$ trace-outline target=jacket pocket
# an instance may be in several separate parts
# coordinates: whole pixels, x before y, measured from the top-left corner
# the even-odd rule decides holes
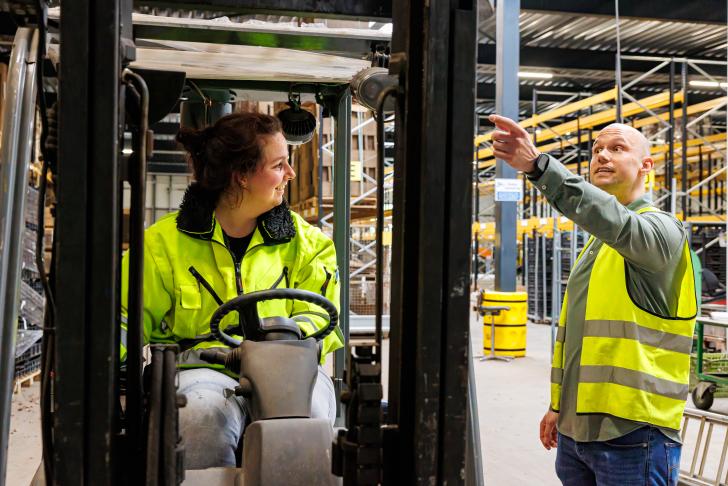
[[[169,322],[172,333],[176,338],[193,338],[201,333],[198,324],[205,321],[202,317],[202,303],[201,292],[197,285],[184,284],[178,286],[175,290],[175,302],[173,319]]]
[[[201,308],[201,295],[199,290],[197,286],[193,285],[180,285],[180,307],[184,309],[194,310]]]

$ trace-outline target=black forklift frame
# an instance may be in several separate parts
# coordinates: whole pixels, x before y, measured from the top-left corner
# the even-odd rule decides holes
[[[249,11],[259,10],[306,16],[352,18],[387,18],[390,13],[394,24],[391,71],[400,75],[401,88],[396,121],[396,166],[394,178],[393,248],[389,403],[384,450],[384,484],[464,484],[468,395],[469,264],[477,5],[474,0],[431,0],[426,7],[422,2],[282,0],[274,10],[254,0],[207,0],[194,9]],[[57,311],[54,426],[54,484],[121,484],[122,471],[132,466],[115,432],[120,409],[118,401],[119,295],[121,192],[120,142],[123,129],[123,96],[120,82],[123,62],[135,55],[131,38],[131,0],[91,1],[62,2],[60,84],[58,203],[55,269]],[[348,153],[351,100],[349,94],[338,99],[340,150]],[[138,3],[182,7],[190,3],[165,1]],[[348,255],[339,255],[341,273],[348,272]],[[338,214],[348,222],[347,207]],[[348,247],[348,236],[336,248]],[[348,182],[348,170],[338,172]],[[342,288],[342,303],[349,299]]]

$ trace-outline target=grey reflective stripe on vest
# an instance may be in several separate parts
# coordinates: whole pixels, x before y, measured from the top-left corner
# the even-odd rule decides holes
[[[312,319],[306,316],[302,315],[297,315],[292,318],[295,322],[299,323],[304,322],[309,324],[312,326],[313,330],[312,332],[316,332],[317,328],[316,324],[312,321]]]
[[[653,347],[685,354],[689,354],[692,346],[692,337],[685,336],[652,329],[628,321],[602,320],[590,320],[585,322],[584,336],[595,337],[606,337],[630,339],[635,340],[643,344]]]
[[[557,329],[556,337],[556,341],[564,343],[565,337],[566,327],[564,326],[558,326]]]
[[[678,400],[685,400],[688,393],[688,385],[677,383],[667,380],[655,377],[646,373],[624,368],[605,366],[589,366],[581,365],[579,372],[579,383],[613,383]]]
[[[120,343],[126,350],[127,346],[127,330],[121,326],[120,331]]]
[[[551,370],[551,378],[550,376],[551,383],[560,384],[562,383],[564,370],[561,368],[552,367]]]

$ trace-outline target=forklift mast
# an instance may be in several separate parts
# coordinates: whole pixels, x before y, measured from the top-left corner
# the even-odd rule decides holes
[[[391,317],[389,373],[389,408],[384,428],[382,484],[465,484],[468,402],[470,227],[474,122],[477,1],[432,0],[428,2],[361,0],[282,0],[267,8],[255,0],[149,1],[134,2],[139,5],[309,17],[391,20],[393,27],[389,72],[399,76],[400,88],[396,106]],[[124,68],[135,56],[131,18],[132,0],[61,2],[59,94],[59,159],[57,179],[57,230],[54,266],[56,287],[53,478],[52,484],[137,484],[122,472],[134,467],[134,437],[119,437],[119,318],[121,181],[135,174],[122,168],[120,153],[125,120]]]

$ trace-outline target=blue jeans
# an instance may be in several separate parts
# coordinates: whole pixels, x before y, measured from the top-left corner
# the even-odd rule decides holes
[[[559,433],[556,462],[556,473],[564,486],[677,486],[680,462],[681,444],[673,442],[655,427],[645,426],[621,437],[604,442],[577,442]]]
[[[185,450],[185,469],[203,469],[212,467],[235,466],[238,444],[248,421],[248,413],[244,398],[233,395],[225,397],[224,389],[233,389],[239,384],[236,380],[220,372],[207,368],[179,370],[179,393],[186,395],[187,403],[185,407],[179,409],[179,426]],[[333,426],[336,413],[336,402],[333,383],[320,365],[313,391],[311,413],[313,418],[327,418]]]

